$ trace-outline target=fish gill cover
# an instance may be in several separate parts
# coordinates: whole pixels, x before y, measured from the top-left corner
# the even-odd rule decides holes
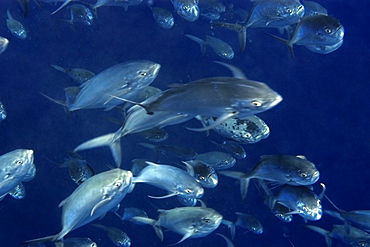
[[[90,71],[92,76],[123,62],[145,60],[160,64],[158,75],[150,85],[163,91],[204,78],[217,77],[231,77],[233,73],[226,67],[212,61],[221,61],[236,67],[247,79],[262,82],[283,97],[283,101],[267,111],[256,114],[269,128],[269,136],[253,143],[239,139],[244,135],[250,138],[259,126],[245,126],[246,121],[225,121],[220,127],[225,126],[225,131],[198,132],[189,130],[205,127],[195,118],[187,121],[190,117],[174,112],[164,113],[165,124],[156,118],[151,125],[167,126],[162,129],[169,134],[164,141],[153,144],[173,146],[167,153],[150,149],[137,144],[150,142],[134,132],[119,139],[122,156],[121,169],[131,170],[133,159],[142,159],[159,164],[171,165],[193,173],[183,162],[186,154],[179,152],[177,146],[187,147],[199,154],[221,150],[219,144],[233,139],[219,134],[238,131],[238,142],[246,151],[245,159],[237,159],[234,166],[225,170],[249,174],[264,155],[301,155],[314,164],[321,176],[310,192],[317,204],[304,209],[315,207],[319,213],[317,201],[319,196],[324,214],[319,220],[305,222],[303,213],[291,215],[292,208],[286,208],[293,202],[283,203],[279,194],[282,181],[276,174],[262,186],[256,178],[251,178],[245,200],[241,200],[239,180],[219,173],[217,187],[204,189],[203,202],[221,215],[225,221],[212,233],[200,238],[188,238],[176,246],[227,246],[216,233],[225,235],[237,246],[325,246],[324,231],[334,237],[333,246],[354,245],[368,241],[367,233],[361,233],[362,238],[354,237],[337,225],[345,225],[343,221],[325,214],[325,210],[336,210],[326,199],[320,197],[323,182],[326,186],[326,195],[342,210],[349,211],[370,209],[369,186],[368,182],[370,138],[369,123],[369,85],[370,49],[366,34],[368,14],[365,1],[305,1],[261,0],[257,1],[211,0],[187,1],[183,0],[121,1],[89,1],[79,2],[38,0],[3,0],[0,4],[0,60],[1,142],[0,156],[18,149],[33,150],[36,174],[28,177],[10,190],[9,186],[15,179],[17,169],[8,162],[0,163],[0,186],[9,192],[0,202],[0,246],[19,246],[21,242],[58,233],[61,229],[62,208],[57,206],[77,188],[76,179],[86,180],[93,174],[100,174],[116,166],[108,147],[97,148],[71,153],[78,145],[93,138],[116,132],[125,122],[127,111],[134,104],[123,101],[121,106],[104,112],[104,107],[69,112],[41,95],[47,95],[63,104],[73,102],[81,90],[89,84],[85,74],[78,75],[79,71]],[[150,219],[158,220],[158,209],[166,210],[201,203],[187,198],[174,196],[162,199],[148,198],[167,195],[169,191],[144,183],[137,183],[121,202],[120,208],[114,207],[101,220],[93,222],[108,227],[114,227],[126,233],[133,246],[167,246],[178,242],[184,237],[163,227],[164,241],[160,241],[152,227],[120,219],[126,208],[137,208],[145,211]],[[105,231],[87,224],[70,232],[65,238],[90,238],[99,246],[116,246]],[[198,44],[184,35],[191,35],[203,40],[208,36],[217,38],[228,44],[234,50],[234,58],[225,60],[221,55],[220,44]],[[263,233],[256,235],[244,228],[249,222],[239,222],[237,213],[249,214],[263,225]],[[247,26],[256,16],[254,10],[279,5],[284,12],[263,17],[257,26]],[[101,96],[108,98],[103,104],[115,101],[133,88],[126,85]],[[60,168],[64,161],[72,158],[81,160],[71,174],[68,169]],[[327,15],[333,18],[313,17],[307,22],[298,10],[303,3],[306,13]],[[237,104],[259,106],[260,101],[248,98]],[[283,20],[290,13],[299,15],[298,22],[291,23]],[[105,208],[108,196],[104,192],[96,208]],[[132,168],[137,174],[145,166],[145,162]],[[52,65],[73,70],[73,76],[66,71],[55,69]],[[146,5],[167,10],[157,12],[153,19],[153,9]],[[129,98],[136,102],[144,101],[147,97]],[[161,13],[166,15],[161,26],[158,22]],[[148,75],[138,67],[137,71],[140,76]],[[232,238],[230,232],[234,227],[236,237]],[[271,169],[263,177],[271,178]],[[245,50],[240,54],[241,46],[245,42]],[[220,114],[212,117],[232,117]],[[214,99],[207,95],[207,103]],[[175,24],[164,25],[166,20]],[[70,2],[59,10],[64,2]],[[102,88],[107,80],[101,80]],[[44,246],[55,246],[52,242]]]

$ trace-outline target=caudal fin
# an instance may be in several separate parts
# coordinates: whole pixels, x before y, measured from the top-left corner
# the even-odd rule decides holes
[[[240,189],[242,200],[244,200],[246,196],[248,189],[250,178],[246,173],[235,171],[218,171],[218,173],[232,178],[238,179],[240,182]]]

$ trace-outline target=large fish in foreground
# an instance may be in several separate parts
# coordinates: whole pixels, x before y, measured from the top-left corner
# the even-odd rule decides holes
[[[8,194],[12,196],[17,199],[22,199],[25,195],[25,190],[22,182],[26,182],[31,180],[35,177],[36,169],[33,163],[34,158],[33,154],[33,150],[22,149],[18,149],[7,153],[0,156],[0,201]]]
[[[25,243],[44,242],[60,240],[71,231],[89,223],[94,220],[103,216],[110,210],[116,207],[125,196],[128,193],[133,189],[132,182],[132,172],[117,168],[96,175],[87,180],[75,189],[73,193],[59,204],[59,207],[63,207],[61,219],[62,226],[62,230],[57,234],[24,242]]]
[[[152,219],[143,217],[133,217],[134,220],[143,223],[152,225],[158,237],[163,241],[163,233],[161,227],[164,227],[183,236],[179,243],[189,238],[198,238],[206,236],[215,230],[221,223],[223,218],[221,214],[210,208],[202,207],[181,207],[168,210],[158,210],[161,212],[157,220]]]
[[[69,104],[52,99],[46,95],[46,97],[56,103],[64,105],[69,111],[73,111],[81,109],[106,108],[104,110],[109,110],[122,103],[122,101],[115,98],[112,96],[121,97],[130,100],[143,88],[151,84],[158,74],[160,68],[160,64],[145,60],[135,60],[121,63],[113,66],[101,72],[85,82],[80,86],[81,90],[77,94],[73,103]]]

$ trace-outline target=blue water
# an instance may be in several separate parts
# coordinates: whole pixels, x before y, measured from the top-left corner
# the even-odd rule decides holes
[[[98,10],[98,18],[92,26],[75,25],[76,33],[66,24],[57,19],[68,19],[68,11],[64,9],[51,17],[56,6],[42,3],[40,9],[34,1],[30,1],[30,13],[25,19],[16,1],[2,0],[0,4],[0,35],[10,40],[9,48],[0,56],[0,99],[8,110],[8,118],[0,124],[0,155],[19,148],[34,149],[37,174],[32,181],[25,183],[27,194],[23,200],[17,200],[8,196],[0,202],[0,246],[18,246],[21,241],[54,234],[60,231],[61,210],[57,205],[77,188],[69,177],[67,171],[48,161],[62,162],[77,145],[88,139],[118,130],[118,126],[102,118],[106,116],[120,118],[119,111],[83,110],[67,116],[62,108],[41,96],[40,92],[59,99],[64,97],[63,88],[75,85],[66,75],[53,69],[50,64],[88,69],[97,73],[117,63],[130,60],[147,59],[162,64],[159,75],[152,85],[164,89],[171,83],[185,82],[211,76],[230,76],[229,71],[211,61],[217,60],[231,63],[244,71],[248,78],[264,82],[283,96],[284,100],[277,107],[258,115],[270,126],[271,134],[267,139],[252,145],[246,145],[247,158],[236,163],[234,170],[249,171],[262,154],[302,154],[315,163],[321,174],[320,181],[327,185],[327,195],[340,207],[347,210],[370,209],[369,186],[370,115],[369,104],[370,52],[368,26],[369,17],[367,3],[355,1],[317,1],[327,8],[329,13],[340,20],[346,31],[343,46],[331,54],[323,55],[313,53],[301,46],[294,46],[295,60],[291,60],[287,47],[264,34],[265,30],[257,29],[250,30],[250,39],[243,54],[236,54],[232,61],[223,60],[209,49],[203,58],[196,43],[184,37],[184,33],[199,36],[214,35],[229,43],[236,52],[238,48],[237,36],[234,32],[219,28],[212,30],[207,20],[201,18],[194,22],[187,22],[174,13],[175,25],[171,30],[163,30],[154,22],[149,9],[144,3],[130,8],[127,12],[117,7],[103,7]],[[283,223],[273,216],[266,206],[252,182],[245,202],[241,201],[237,181],[220,176],[219,186],[206,190],[203,200],[229,220],[235,220],[234,212],[248,213],[256,216],[264,226],[264,234],[255,235],[238,228],[234,242],[235,246],[291,246],[289,240],[296,246],[325,246],[324,238],[316,233],[304,228],[304,221],[297,215],[291,223]],[[129,223],[122,223],[115,215],[108,213],[99,223],[120,228],[130,236],[133,246],[165,246],[176,242],[182,237],[170,231],[164,231],[164,242],[160,243],[151,226],[139,226]],[[120,213],[124,207],[139,207],[147,211],[149,217],[156,218],[158,208],[167,209],[179,206],[176,199],[157,200],[148,198],[147,194],[161,195],[162,191],[140,183],[134,191],[122,200]],[[167,127],[170,137],[165,143],[189,146],[198,152],[216,150],[215,146],[207,141],[205,133],[187,131],[184,126],[199,126],[198,121],[193,120],[183,124]],[[137,136],[133,135],[122,139],[123,158],[122,169],[130,169],[130,161],[134,158],[155,159],[154,152],[135,144],[144,141]],[[98,173],[104,171],[114,164],[108,148],[97,148],[80,153]],[[87,225],[70,233],[66,237],[89,237],[102,246],[114,246],[103,231]],[[5,23],[7,8],[12,13],[14,18],[22,22],[29,32],[29,39],[19,40],[10,34]],[[176,246],[227,246],[220,237],[212,234],[204,238],[187,240]],[[320,221],[308,223],[328,229],[339,222],[325,215]],[[246,9],[252,7],[248,1],[234,1],[234,5]],[[228,228],[222,225],[215,231],[230,237]],[[169,0],[160,4],[172,12],[173,8]],[[330,204],[323,199],[323,208],[331,208]],[[340,241],[334,241],[333,246],[345,246]],[[318,194],[321,188],[315,183],[314,189]],[[232,0],[223,2],[228,6]],[[217,138],[216,133],[211,133],[212,137]]]

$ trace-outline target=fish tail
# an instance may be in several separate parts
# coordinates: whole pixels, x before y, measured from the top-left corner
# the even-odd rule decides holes
[[[160,226],[155,224],[157,221],[156,220],[144,217],[135,216],[130,219],[134,222],[139,223],[152,225],[152,226],[154,229],[161,242],[163,241],[164,235],[163,237],[163,232]]]
[[[264,33],[275,39],[285,44],[285,46],[286,44],[288,48],[292,59],[294,59],[294,55],[293,46],[294,45],[290,44],[289,40],[286,40],[274,35],[273,35],[269,33]]]
[[[239,53],[241,53],[245,50],[246,42],[246,37],[247,29],[246,25],[240,24],[228,23],[224,23],[220,22],[218,23],[213,23],[211,26],[212,29],[214,29],[216,25],[217,26],[222,27],[227,29],[232,30],[238,33],[239,44],[240,46]]]
[[[222,224],[226,225],[229,229],[230,227],[231,237],[233,240],[235,236],[235,223],[227,220],[225,220],[223,218],[222,223]]]
[[[57,235],[53,235],[45,237],[34,239],[22,242],[21,244],[24,245],[22,244],[36,243],[53,242],[60,239],[59,234],[55,234]]]
[[[206,49],[205,42],[203,40],[195,36],[191,35],[185,34],[185,36],[194,41],[198,43],[200,46],[201,52],[203,57],[205,54]]]
[[[39,93],[49,100],[55,103],[63,106],[66,113],[69,118],[69,112],[70,114],[69,108],[67,103],[61,100],[54,99],[42,93]]]
[[[316,226],[310,225],[305,225],[305,227],[314,231],[317,232],[325,237],[325,240],[328,247],[331,247],[332,243],[332,240],[330,236],[329,235],[330,232],[326,230]]]
[[[74,153],[75,152],[83,150],[90,149],[103,146],[108,146],[110,149],[113,157],[116,163],[117,167],[120,167],[121,162],[122,158],[121,151],[120,139],[121,137],[120,133],[121,129],[120,128],[117,132],[108,134],[94,138],[83,143],[78,146],[74,149]]]
[[[240,189],[242,200],[244,200],[246,196],[248,190],[250,178],[251,177],[247,174],[242,172],[232,171],[218,171],[218,173],[219,173],[226,176],[237,179],[240,181]]]

